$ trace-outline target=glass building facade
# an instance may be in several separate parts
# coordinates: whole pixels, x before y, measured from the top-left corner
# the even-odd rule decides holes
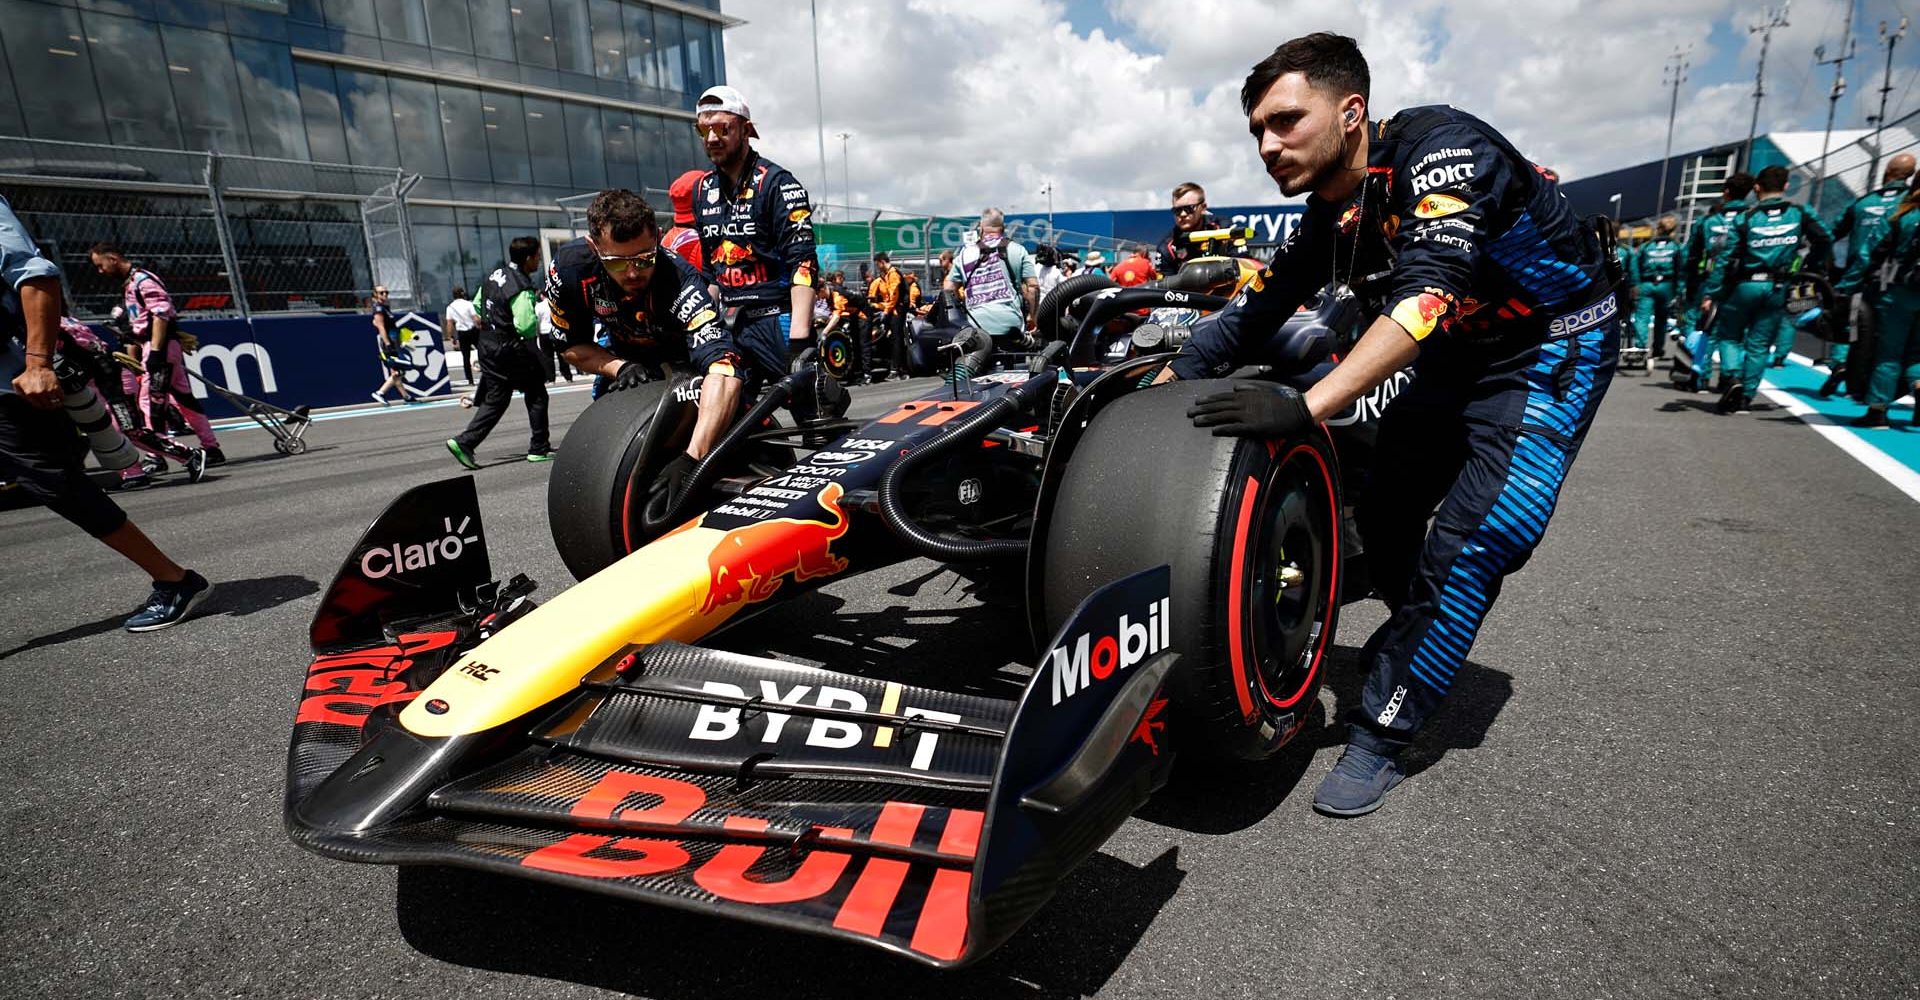
[[[0,136],[247,155],[404,170],[421,177],[408,199],[423,299],[441,298],[454,284],[472,284],[503,257],[507,239],[567,224],[554,199],[614,186],[664,191],[673,175],[706,162],[689,125],[698,93],[725,80],[723,29],[735,21],[720,14],[716,0],[42,0],[0,0]]]

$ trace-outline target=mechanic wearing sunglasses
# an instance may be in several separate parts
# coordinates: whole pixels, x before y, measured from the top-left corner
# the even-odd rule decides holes
[[[1197,400],[1187,416],[1217,434],[1283,439],[1307,433],[1410,364],[1416,379],[1384,411],[1357,520],[1373,582],[1392,613],[1360,654],[1366,679],[1344,755],[1315,793],[1314,809],[1337,817],[1369,813],[1404,776],[1398,757],[1443,703],[1508,575],[1520,569],[1538,545],[1615,368],[1619,305],[1609,237],[1576,217],[1557,185],[1484,122],[1446,106],[1412,108],[1379,120],[1368,119],[1370,70],[1352,38],[1322,33],[1289,40],[1252,69],[1240,96],[1263,162],[1284,195],[1310,194],[1304,218],[1268,267],[1227,307],[1201,320],[1169,369],[1180,378],[1214,378],[1292,347],[1283,323],[1329,279],[1351,286],[1377,315],[1359,341],[1304,394],[1274,383],[1246,381]]]
[[[1173,227],[1157,248],[1158,270],[1164,275],[1173,275],[1190,259],[1199,251],[1188,239],[1188,233],[1225,228],[1229,224],[1209,212],[1205,192],[1198,183],[1186,182],[1174,188],[1172,194]]]
[[[716,287],[721,304],[734,313],[733,335],[743,354],[770,374],[786,372],[788,361],[787,317],[798,317],[790,335],[795,342],[809,338],[817,267],[808,191],[788,171],[758,154],[748,141],[757,135],[745,98],[734,88],[719,85],[703,92],[697,102],[695,127],[714,166],[694,189],[693,207],[707,275]]]
[[[705,456],[737,410],[742,389],[742,359],[698,270],[660,245],[661,230],[651,205],[630,190],[603,190],[587,209],[588,236],[564,244],[554,252],[544,291],[555,332],[566,340],[564,355],[569,364],[603,379],[605,389],[616,392],[681,371],[702,374],[698,419],[686,455],[692,461]],[[605,333],[607,347],[596,343],[596,332]]]

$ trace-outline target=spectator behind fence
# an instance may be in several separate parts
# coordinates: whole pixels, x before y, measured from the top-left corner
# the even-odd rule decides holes
[[[1037,309],[1039,283],[1031,254],[1022,245],[1005,237],[1004,215],[998,208],[987,208],[980,216],[978,241],[963,249],[946,276],[945,289],[964,293],[964,312],[970,324],[996,337],[1011,337],[1031,328]]]
[[[23,492],[123,556],[151,576],[153,589],[146,603],[124,622],[128,631],[141,632],[165,628],[181,621],[212,592],[212,585],[198,573],[182,567],[157,547],[82,469],[84,449],[76,449],[76,427],[63,411],[63,393],[54,369],[62,295],[58,268],[39,252],[4,197],[0,197],[0,342],[0,478],[15,482]],[[0,575],[18,582],[27,567],[0,560]]]
[[[225,458],[216,436],[190,385],[183,356],[189,346],[177,324],[177,314],[164,283],[148,269],[133,266],[119,246],[111,242],[100,242],[91,247],[89,256],[98,273],[123,282],[124,309],[144,372],[139,383],[139,404],[151,428],[165,434],[177,415],[200,441],[209,466],[224,464]]]
[[[472,366],[472,354],[478,321],[478,314],[464,287],[456,287],[453,291],[452,298],[443,311],[442,324],[443,346],[449,353],[457,346],[462,359],[462,369],[469,386],[474,385],[474,370]]]

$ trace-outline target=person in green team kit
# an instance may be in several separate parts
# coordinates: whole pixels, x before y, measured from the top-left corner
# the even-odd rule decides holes
[[[1920,180],[1907,186],[1904,197],[1875,235],[1864,256],[1857,256],[1835,289],[1845,295],[1860,290],[1868,275],[1880,273],[1889,262],[1894,266],[1874,306],[1879,327],[1874,346],[1872,377],[1868,385],[1866,413],[1851,422],[1854,427],[1877,429],[1890,427],[1887,412],[1893,400],[1907,390],[1917,394],[1913,424],[1920,428]]]
[[[1765,167],[1756,178],[1757,203],[1738,217],[1704,287],[1703,310],[1719,303],[1713,336],[1719,341],[1724,372],[1728,372],[1727,353],[1731,347],[1739,361],[1738,375],[1730,373],[1717,410],[1722,413],[1747,413],[1785,321],[1786,283],[1799,270],[1824,271],[1830,269],[1832,238],[1823,223],[1809,210],[1784,198],[1790,175],[1783,165]]]
[[[1633,314],[1634,345],[1648,347],[1655,358],[1664,356],[1666,334],[1674,308],[1683,248],[1674,238],[1678,225],[1676,217],[1669,215],[1658,219],[1655,237],[1633,251],[1630,273],[1635,284],[1635,302]]]
[[[1755,183],[1752,175],[1742,172],[1730,175],[1723,184],[1721,201],[1692,227],[1686,246],[1682,270],[1686,307],[1682,322],[1686,351],[1693,369],[1675,380],[1680,386],[1698,392],[1707,392],[1714,365],[1713,350],[1717,343],[1709,329],[1710,319],[1701,306],[1701,293],[1712,265],[1724,248],[1733,224],[1752,204],[1748,199]],[[1723,353],[1720,364],[1723,380],[1737,374],[1738,360]]]
[[[1916,167],[1914,154],[1900,153],[1889,159],[1883,174],[1883,183],[1852,202],[1835,223],[1832,233],[1835,239],[1848,239],[1849,275],[1856,265],[1864,265],[1870,248],[1907,192]],[[1870,346],[1878,329],[1876,310],[1881,290],[1875,273],[1868,271],[1850,310],[1855,342]],[[1860,381],[1849,379],[1846,364],[1852,346],[1846,342],[1836,342],[1830,349],[1828,359],[1831,376],[1818,392],[1820,398],[1828,398],[1843,385],[1851,381],[1858,388]],[[1863,364],[1872,365],[1872,347],[1867,346]]]

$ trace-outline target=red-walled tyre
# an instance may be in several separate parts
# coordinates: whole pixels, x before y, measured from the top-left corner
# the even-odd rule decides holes
[[[658,381],[602,395],[581,414],[568,430],[549,475],[548,502],[549,527],[561,559],[576,579],[584,580],[652,539],[638,517],[650,484],[661,467],[684,450],[697,414],[694,404],[673,399],[674,382]]]
[[[1050,632],[1095,588],[1127,574],[1164,564],[1171,567],[1171,637],[1182,659],[1170,682],[1174,711],[1182,720],[1189,747],[1219,758],[1257,760],[1271,756],[1298,730],[1315,703],[1339,613],[1340,501],[1335,455],[1324,433],[1287,443],[1216,437],[1192,426],[1185,414],[1194,399],[1232,385],[1223,381],[1177,382],[1130,394],[1101,409],[1073,454],[1055,499],[1042,559],[1044,615]]]

